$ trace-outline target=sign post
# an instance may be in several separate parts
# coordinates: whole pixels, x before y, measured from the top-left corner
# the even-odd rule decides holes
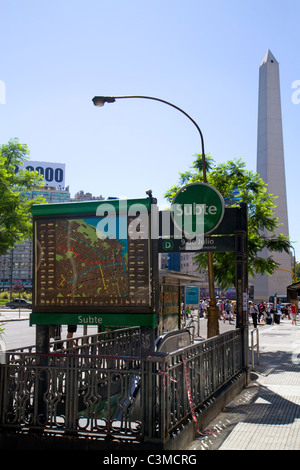
[[[206,183],[192,183],[184,187],[176,194],[172,203],[172,211],[175,227],[183,232],[184,236],[191,239],[196,238],[196,245],[201,246],[204,236],[214,231],[219,225],[223,219],[225,207],[224,201],[220,193],[213,187]],[[219,311],[216,302],[214,287],[213,261],[212,254],[209,250],[207,254],[210,300],[208,310],[208,325],[207,330],[208,338],[219,334]]]
[[[248,298],[248,252],[247,248],[248,244],[247,235],[248,230],[247,213],[247,204],[241,202],[239,207],[235,207],[225,208],[222,220],[218,223],[216,223],[216,227],[209,235],[205,235],[197,241],[195,236],[193,242],[183,236],[180,239],[178,229],[175,225],[173,218],[169,216],[171,220],[169,234],[169,238],[164,231],[168,226],[167,219],[168,212],[166,210],[160,217],[160,229],[159,252],[163,253],[182,252],[189,250],[196,252],[205,252],[209,253],[218,252],[231,252],[235,253],[236,278],[237,308],[237,320],[236,324],[237,328],[247,329],[247,316],[248,308],[247,304]],[[213,323],[213,329],[215,332],[218,325],[218,311],[216,311]],[[245,343],[247,346],[247,333],[245,333]]]
[[[216,229],[223,219],[225,207],[224,201],[220,193],[213,187],[205,183],[192,183],[185,186],[179,190],[172,201],[171,214],[173,218],[175,226],[182,231],[186,238],[190,238],[208,235]]]

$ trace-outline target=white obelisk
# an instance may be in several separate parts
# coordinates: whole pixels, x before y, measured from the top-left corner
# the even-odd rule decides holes
[[[282,126],[279,72],[279,64],[269,49],[260,66],[259,73],[258,127],[257,142],[257,172],[267,185],[267,192],[277,197],[274,201],[276,205],[274,216],[278,217],[278,221],[281,225],[275,230],[276,235],[281,233],[289,237],[286,189]],[[254,299],[267,301],[269,296],[274,295],[286,295],[287,288],[292,282],[291,265],[291,254],[284,252],[280,253],[264,251],[262,257],[272,256],[276,262],[280,263],[280,267],[274,275],[259,275],[254,278]],[[266,236],[272,235],[266,232]]]

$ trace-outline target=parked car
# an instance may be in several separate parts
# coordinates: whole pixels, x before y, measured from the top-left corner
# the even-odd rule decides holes
[[[32,308],[32,304],[31,303],[24,299],[14,299],[14,300],[7,303],[6,302],[6,306],[11,308],[12,309],[23,308],[30,309]]]

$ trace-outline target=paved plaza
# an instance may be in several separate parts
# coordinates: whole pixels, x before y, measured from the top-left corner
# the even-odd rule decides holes
[[[300,450],[300,320],[298,315],[296,326],[291,324],[291,320],[283,319],[279,324],[259,326],[260,364],[256,363],[257,358],[255,353],[255,362],[254,369],[251,373],[251,382],[217,417],[204,431],[202,436],[196,438],[187,450]],[[250,369],[252,369],[251,354],[250,356]],[[254,327],[250,326],[249,336]]]

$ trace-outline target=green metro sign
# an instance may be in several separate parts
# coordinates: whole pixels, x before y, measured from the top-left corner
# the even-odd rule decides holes
[[[225,208],[224,200],[220,193],[213,187],[205,183],[192,183],[180,189],[175,196],[172,203],[171,212],[175,226],[179,231],[183,231],[186,238],[209,234],[215,230],[223,219]]]

